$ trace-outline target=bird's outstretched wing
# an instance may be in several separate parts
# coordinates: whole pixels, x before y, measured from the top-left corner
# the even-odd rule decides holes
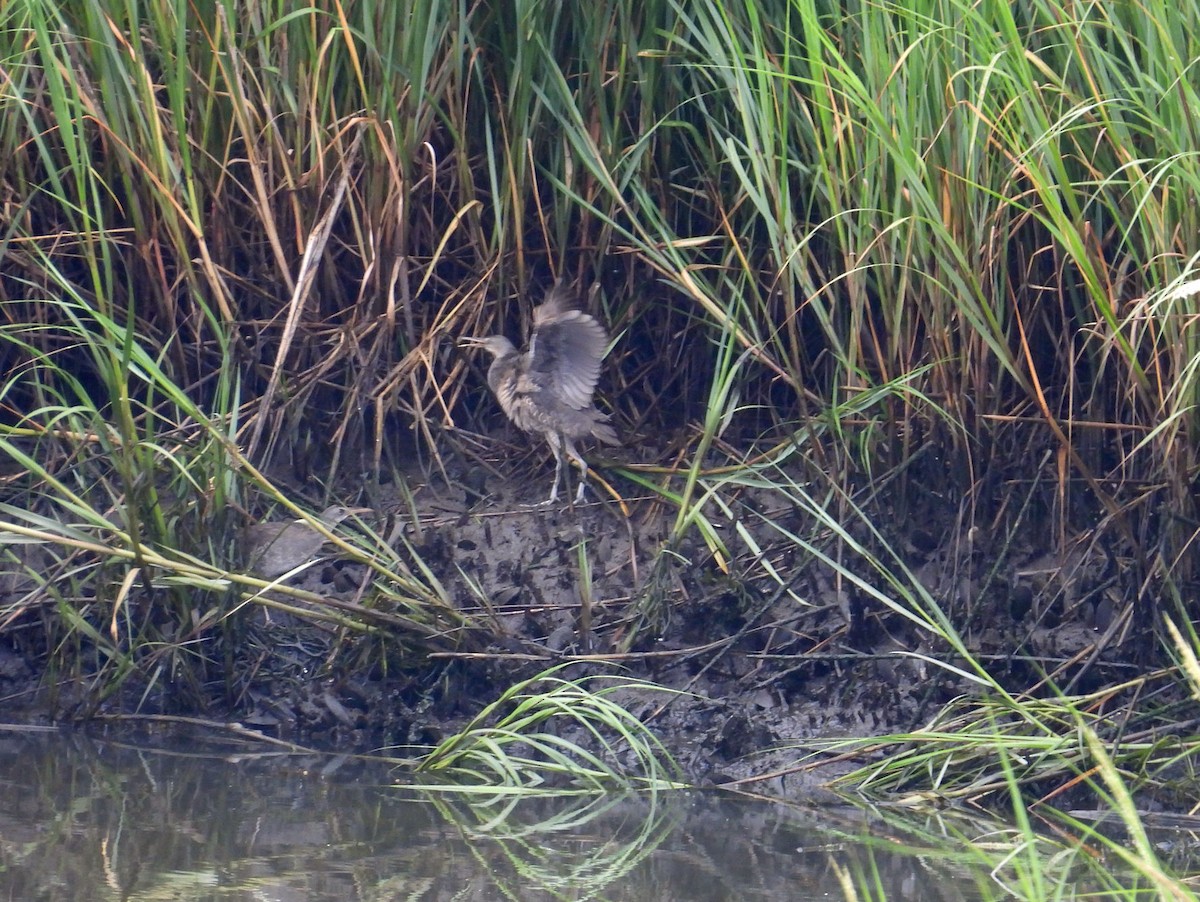
[[[533,328],[529,344],[525,391],[542,395],[543,400],[564,405],[574,410],[582,410],[590,405],[608,338],[604,328],[590,315],[578,309],[572,296],[562,283],[557,283],[533,312]]]

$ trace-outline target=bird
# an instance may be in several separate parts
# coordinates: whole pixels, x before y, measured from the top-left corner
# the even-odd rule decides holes
[[[621,443],[607,416],[593,406],[593,395],[608,342],[606,330],[594,317],[580,309],[572,293],[560,281],[547,294],[540,305],[533,309],[533,326],[526,351],[520,353],[511,341],[503,335],[462,338],[460,346],[482,348],[493,356],[486,380],[508,418],[521,430],[543,435],[556,456],[555,478],[547,504],[556,503],[566,458],[577,461],[583,473],[575,497],[576,503],[582,502],[589,469],[575,447],[576,440],[592,437],[612,446]]]
[[[249,569],[263,578],[274,579],[305,563],[318,553],[327,538],[304,519],[285,522],[263,522],[252,524],[244,529],[243,536],[247,550]],[[340,505],[333,505],[324,510],[317,519],[331,529],[351,515],[370,512],[368,508],[350,508]]]

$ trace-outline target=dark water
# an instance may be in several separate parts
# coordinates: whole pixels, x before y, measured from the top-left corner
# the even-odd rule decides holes
[[[846,898],[837,873],[871,877],[890,899],[976,899],[984,875],[971,874],[972,859],[952,843],[940,850],[900,835],[895,827],[845,807],[805,810],[705,793],[516,800],[497,795],[475,797],[397,789],[391,784],[401,776],[374,762],[260,753],[209,753],[198,746],[162,751],[77,735],[0,732],[0,900],[256,900],[441,900],[464,899],[797,900]]]

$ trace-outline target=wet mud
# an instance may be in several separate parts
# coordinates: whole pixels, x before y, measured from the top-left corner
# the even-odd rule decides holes
[[[554,466],[538,454],[465,466],[450,478],[414,479],[364,519],[389,522],[440,583],[454,607],[481,626],[461,641],[446,635],[435,651],[379,633],[364,636],[267,607],[249,605],[236,634],[226,637],[230,679],[200,716],[307,746],[340,751],[384,751],[401,757],[452,733],[511,685],[561,663],[560,677],[612,674],[646,679],[673,692],[623,690],[616,698],[649,725],[692,783],[745,785],[780,796],[799,796],[855,762],[839,760],[830,741],[917,729],[954,698],[977,691],[974,684],[934,660],[954,662],[952,652],[897,610],[885,587],[858,585],[774,528],[755,527],[766,517],[798,535],[812,532],[802,511],[781,509],[777,496],[745,490],[705,509],[727,553],[716,551],[693,529],[669,545],[677,510],[625,485],[610,487],[601,467],[582,504],[543,504]],[[912,576],[960,627],[974,652],[1022,686],[1056,663],[1089,661],[1099,678],[1112,678],[1103,668],[1132,666],[1117,651],[1130,639],[1114,606],[1110,555],[1082,546],[1063,557],[1047,554],[1040,542],[1007,543],[1002,558],[974,532],[956,529],[957,508],[933,493],[903,515],[880,510],[878,522],[893,523],[887,542],[903,550]],[[56,684],[18,644],[0,640],[0,688],[14,707],[69,721],[87,686]],[[369,576],[364,565],[340,558],[326,545],[324,559],[289,582],[325,598],[360,601]],[[164,680],[150,688],[134,683],[93,712],[174,711]],[[837,537],[827,535],[825,548],[836,555]],[[587,741],[578,728],[568,738]]]

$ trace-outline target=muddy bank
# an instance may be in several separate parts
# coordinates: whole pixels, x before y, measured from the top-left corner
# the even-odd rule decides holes
[[[418,477],[375,504],[363,525],[391,524],[393,539],[417,554],[461,613],[479,627],[458,638],[445,636],[434,654],[402,636],[356,634],[267,606],[247,605],[226,631],[214,633],[207,652],[228,657],[228,681],[208,687],[206,707],[182,709],[166,674],[142,674],[100,703],[87,679],[62,680],[42,671],[42,648],[12,629],[0,639],[0,685],[10,714],[65,721],[107,712],[182,713],[239,724],[267,735],[326,750],[390,751],[401,756],[450,734],[512,684],[562,662],[565,676],[616,672],[653,681],[674,694],[627,692],[619,699],[653,729],[693,783],[720,784],[773,774],[760,788],[787,796],[807,790],[814,780],[803,760],[815,741],[896,732],[921,727],[951,699],[975,690],[971,682],[928,659],[953,660],[950,650],[896,610],[906,600],[880,590],[879,577],[863,569],[860,585],[816,554],[873,542],[865,523],[841,536],[814,531],[809,513],[783,505],[777,493],[734,487],[703,509],[720,543],[705,542],[697,528],[668,548],[676,511],[626,483],[597,483],[582,505],[542,505],[552,471],[537,454],[465,465],[448,480]],[[873,522],[888,523],[887,547],[903,548],[914,580],[960,625],[973,651],[1020,688],[1065,662],[1078,682],[1109,679],[1136,665],[1120,662],[1122,619],[1114,615],[1110,560],[1094,549],[1080,548],[1062,560],[1043,553],[1035,541],[983,548],[978,530],[961,530],[956,507],[932,492],[904,514],[884,510]],[[325,598],[362,602],[370,574],[365,565],[337,557],[327,545],[324,558],[289,583]],[[786,536],[816,536],[805,546]]]

